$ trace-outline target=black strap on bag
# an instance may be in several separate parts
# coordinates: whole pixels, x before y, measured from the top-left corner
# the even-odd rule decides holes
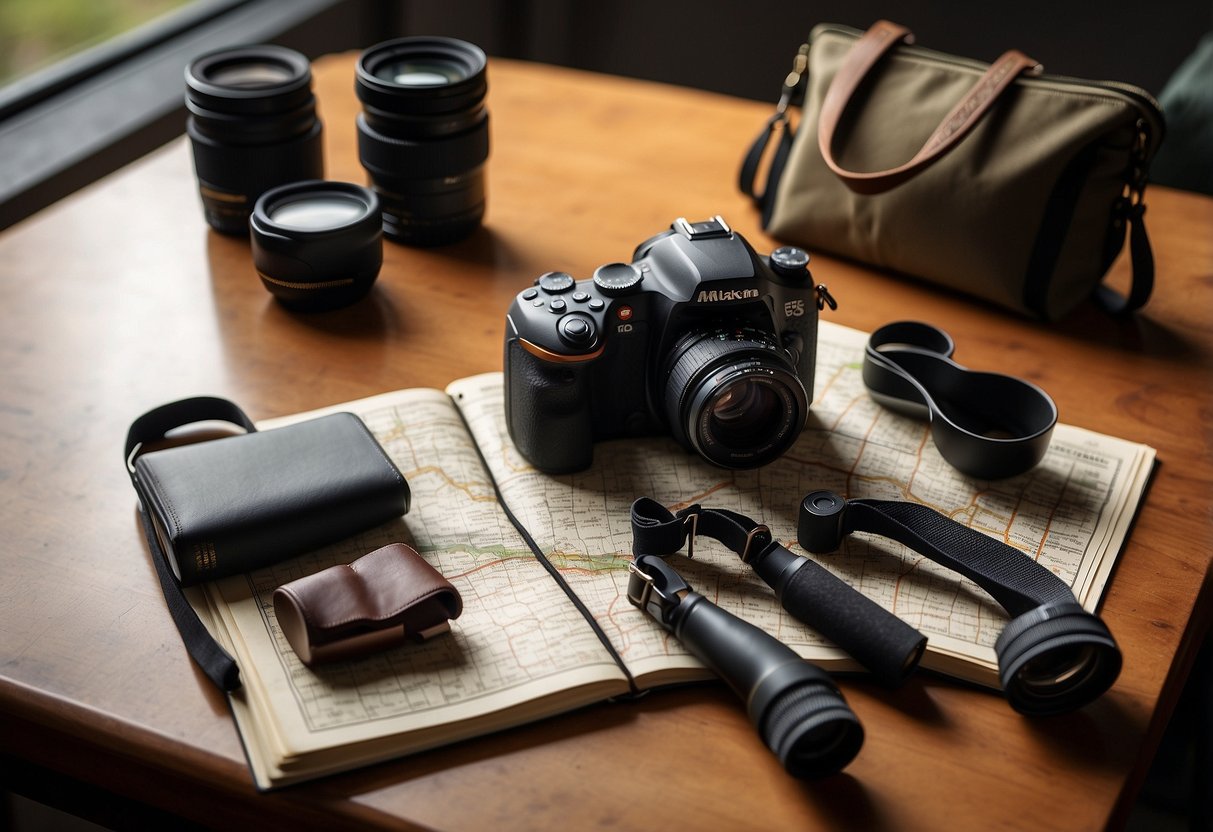
[[[808,44],[801,46],[793,63],[793,68],[785,78],[775,112],[768,120],[752,144],[743,160],[739,173],[738,185],[742,193],[752,198],[755,204],[761,210],[761,221],[764,228],[769,224],[773,211],[779,183],[791,149],[795,133],[787,114],[788,107],[802,105],[808,66]],[[756,193],[755,187],[760,165],[769,145],[772,135],[777,131],[781,134],[769,167],[766,184],[762,193]]]
[[[774,539],[768,527],[736,512],[693,505],[675,514],[651,498],[643,497],[632,504],[633,555],[669,556],[689,542],[688,556],[693,556],[694,536],[705,535],[719,541],[733,551],[769,585],[787,611],[843,648],[883,683],[892,687],[904,681],[917,665],[927,641],[922,634],[813,561],[791,552]]]
[[[174,622],[191,657],[215,685],[227,693],[241,687],[238,667],[234,659],[216,642],[185,597],[183,590],[171,571],[152,524],[146,498],[135,469],[134,460],[145,444],[162,439],[172,430],[193,423],[215,420],[229,422],[240,426],[250,433],[256,431],[256,427],[243,410],[229,400],[213,397],[197,397],[171,403],[152,410],[135,420],[129,429],[124,449],[124,462],[140,500],[140,520],[165,599]]]

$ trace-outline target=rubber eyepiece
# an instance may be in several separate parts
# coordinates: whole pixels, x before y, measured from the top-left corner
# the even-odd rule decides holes
[[[1110,688],[1118,676],[1122,665],[1121,652],[1106,625],[1073,601],[1042,605],[1010,621],[994,645],[999,662],[1001,682],[1009,702],[1016,711],[1031,716],[1046,716],[1070,712],[1092,701]]]
[[[858,719],[827,675],[812,665],[787,666],[801,672],[802,678],[796,682],[784,681],[763,710],[758,725],[763,741],[776,756],[789,774],[800,779],[819,779],[833,775],[844,769],[857,755],[864,741],[864,731]]]

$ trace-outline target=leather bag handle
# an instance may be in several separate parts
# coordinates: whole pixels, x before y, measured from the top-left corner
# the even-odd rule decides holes
[[[905,27],[882,19],[868,29],[851,48],[829,87],[821,105],[818,135],[819,146],[825,163],[852,191],[867,195],[882,193],[908,180],[940,159],[963,139],[1022,72],[1040,72],[1040,66],[1035,60],[1016,50],[1007,51],[991,65],[979,80],[945,117],[911,160],[897,167],[875,172],[856,172],[845,169],[835,159],[833,153],[839,123],[857,91],[871,71],[891,49],[903,42],[913,42],[912,33]]]

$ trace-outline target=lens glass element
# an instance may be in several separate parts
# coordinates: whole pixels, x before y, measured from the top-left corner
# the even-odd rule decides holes
[[[274,86],[290,80],[294,77],[294,71],[289,67],[276,63],[253,61],[241,62],[215,65],[206,72],[206,80],[217,86],[242,89],[251,89]]]
[[[778,428],[783,419],[782,401],[769,385],[750,377],[734,381],[724,386],[718,396],[709,406],[708,428],[718,441],[731,446],[742,447],[753,443],[756,437],[768,436]]]
[[[276,204],[269,207],[268,214],[275,224],[286,228],[298,230],[318,230],[343,226],[365,214],[367,210],[366,203],[336,194],[316,193],[314,194],[303,194],[291,201]]]
[[[465,69],[456,63],[435,59],[424,59],[420,60],[408,60],[386,63],[375,68],[374,74],[377,78],[402,86],[428,86],[441,85],[460,81],[467,77]]]

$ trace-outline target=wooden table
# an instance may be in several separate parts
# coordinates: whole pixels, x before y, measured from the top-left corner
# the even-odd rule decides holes
[[[1155,298],[1136,320],[1112,321],[1087,308],[1060,325],[1044,326],[826,256],[814,256],[814,272],[841,302],[830,319],[866,330],[909,315],[941,325],[963,345],[965,364],[1023,374],[1053,393],[1064,421],[1157,447],[1160,466],[1102,608],[1126,655],[1124,671],[1111,693],[1077,714],[1043,721],[1020,718],[997,695],[923,673],[895,694],[858,679],[842,685],[867,728],[867,745],[844,775],[810,786],[789,779],[759,742],[733,696],[718,684],[660,691],[628,705],[606,705],[269,795],[255,793],[226,703],[191,664],[170,621],[136,523],[135,500],[118,453],[130,420],[158,403],[205,392],[231,397],[260,419],[410,386],[442,386],[454,378],[499,368],[504,311],[513,295],[544,270],[565,269],[584,277],[599,263],[621,259],[676,217],[722,214],[762,252],[775,246],[733,183],[739,157],[771,108],[717,95],[542,66],[494,60],[491,67],[492,150],[486,227],[465,243],[431,251],[390,245],[374,296],[342,312],[296,317],[272,301],[253,274],[247,241],[211,234],[203,222],[186,142],[179,140],[0,236],[0,503],[4,554],[0,596],[0,746],[6,754],[214,826],[269,818],[294,827],[588,828],[1095,828],[1124,818],[1168,719],[1209,616],[1213,463],[1213,200],[1158,188],[1147,195],[1159,277]],[[315,65],[330,178],[364,181],[355,150],[352,56],[343,54]],[[1122,259],[1113,274],[1123,286],[1128,266]]]

